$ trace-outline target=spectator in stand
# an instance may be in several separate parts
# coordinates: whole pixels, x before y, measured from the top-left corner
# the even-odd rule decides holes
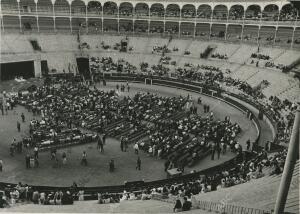
[[[188,201],[187,197],[184,197],[184,201],[182,207],[182,211],[189,211],[190,210],[192,205],[190,201]]]
[[[173,207],[173,212],[180,212],[182,209],[182,204],[180,200],[181,199],[177,199],[175,202],[174,209]]]

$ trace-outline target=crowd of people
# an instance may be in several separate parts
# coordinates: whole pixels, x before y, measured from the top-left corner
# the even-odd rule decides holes
[[[267,175],[277,175],[282,173],[287,153],[287,150],[285,150],[275,153],[270,156],[263,150],[257,152],[253,158],[241,162],[228,169],[223,169],[212,174],[199,176],[182,182],[153,187],[143,187],[136,191],[124,190],[124,192],[119,193],[99,192],[97,195],[97,200],[99,204],[114,203],[118,203],[127,200],[148,200],[152,198],[178,198],[175,201],[174,210],[179,211],[186,211],[191,209],[192,205],[192,197],[198,194],[202,194],[208,192],[248,182],[253,179],[257,179]],[[7,186],[1,194],[1,208],[10,206],[22,201],[31,201],[36,204],[47,205],[60,205],[73,204],[74,199],[81,201],[85,199],[85,192],[75,183],[69,188],[63,191],[58,189],[55,191],[40,191],[26,184],[19,183],[14,186]]]

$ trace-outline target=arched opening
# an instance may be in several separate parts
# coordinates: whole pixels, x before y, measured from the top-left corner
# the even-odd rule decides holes
[[[211,28],[211,37],[215,39],[224,39],[225,37],[226,25],[222,24],[213,24]]]
[[[40,32],[53,32],[54,28],[54,21],[52,17],[39,17],[38,22],[39,24],[39,28]]]
[[[262,16],[263,20],[270,21],[277,21],[278,19],[279,12],[279,8],[278,6],[274,4],[269,4],[271,5],[267,5],[264,9],[262,13]]]
[[[132,33],[133,31],[133,21],[131,20],[126,20],[122,19],[119,24],[120,26],[120,32],[128,33]]]
[[[134,23],[134,29],[135,33],[147,33],[148,31],[148,21],[142,20],[136,20]]]
[[[102,21],[98,19],[89,18],[88,21],[88,33],[91,34],[96,34],[101,33],[102,29]]]
[[[56,16],[55,21],[56,31],[59,32],[65,32],[70,33],[70,20],[69,18],[57,17]]]
[[[135,7],[135,15],[139,17],[142,16],[149,16],[149,6],[145,3],[137,3]]]
[[[244,15],[244,7],[241,5],[234,5],[230,8],[229,13],[229,18],[233,20],[242,19]]]
[[[159,33],[159,34],[163,33],[164,27],[164,26],[163,22],[159,21],[151,21],[150,24],[150,33]]]
[[[2,12],[3,11],[5,11],[7,13],[18,13],[18,5],[17,0],[1,0],[0,4],[1,3]]]
[[[219,5],[215,6],[215,7],[213,11],[213,18],[216,19],[227,19],[228,12],[228,8],[224,5]]]
[[[210,19],[212,14],[212,9],[210,5],[209,5],[203,4],[205,5],[200,5],[198,8],[197,13],[197,17],[199,18],[206,19]]]
[[[118,10],[117,4],[114,2],[105,2],[103,7],[103,11],[104,15],[110,15],[117,16]]]
[[[237,41],[241,39],[242,27],[241,25],[228,25],[227,32],[227,40],[232,41]]]
[[[20,6],[20,10],[21,14],[34,14],[35,16],[36,10],[36,5],[34,1],[35,0],[23,0],[19,2]]]
[[[150,9],[150,12],[151,16],[162,17],[163,17],[165,12],[164,10],[164,6],[162,4],[156,3],[157,4],[153,4]]]
[[[69,15],[70,11],[70,6],[68,2],[66,1],[68,0],[56,0],[54,6],[54,10],[56,15]]]
[[[133,14],[133,6],[132,4],[127,2],[124,2],[120,4],[119,9],[119,15],[125,17],[132,16]]]
[[[103,31],[106,32],[118,32],[118,24],[117,20],[113,19],[104,19],[103,26]]]
[[[52,16],[53,12],[53,6],[51,0],[39,0],[37,3],[37,10],[38,14],[51,14]]]
[[[194,35],[194,29],[195,25],[194,23],[186,22],[182,22],[180,26],[180,32],[182,36],[189,37],[193,37]]]
[[[90,1],[87,6],[88,15],[101,15],[102,11],[102,6],[100,2],[94,1]]]
[[[280,11],[279,20],[282,21],[295,21],[297,16],[297,9],[291,4],[287,4],[285,5],[284,5]]]
[[[182,8],[181,15],[182,13],[182,18],[194,18],[196,15],[196,10],[195,6],[191,4],[186,4],[188,5],[184,5]]]
[[[259,5],[251,5],[247,7],[245,14],[246,17],[245,18],[249,20],[259,20],[261,15],[261,9]]]
[[[166,17],[180,17],[180,9],[179,5],[175,4],[169,4],[166,8]]]
[[[74,0],[71,4],[71,10],[72,14],[77,15],[85,15],[86,13],[86,7],[83,1],[81,0]]]
[[[169,35],[178,35],[179,31],[179,23],[177,22],[166,22],[165,27],[165,33]]]
[[[209,37],[210,29],[210,25],[205,23],[197,23],[196,28],[196,34],[195,32],[196,37],[205,38],[203,39],[208,39]]]

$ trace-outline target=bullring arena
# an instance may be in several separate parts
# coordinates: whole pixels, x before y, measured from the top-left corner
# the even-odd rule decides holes
[[[299,3],[287,1],[190,1],[130,1],[40,0],[1,0],[1,6],[0,135],[0,197],[0,212],[54,212],[167,213],[172,212],[246,214],[280,213],[299,213],[299,176],[300,28]]]

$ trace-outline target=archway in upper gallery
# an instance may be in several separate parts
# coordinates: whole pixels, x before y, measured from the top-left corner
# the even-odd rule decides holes
[[[200,5],[197,10],[197,17],[203,19],[211,19],[212,13],[212,9],[210,5],[204,4],[202,5]]]
[[[241,5],[234,5],[230,8],[229,13],[229,19],[236,20],[242,19],[244,15],[244,7]]]
[[[138,17],[148,17],[150,15],[149,12],[149,5],[145,3],[137,3],[134,9],[135,11],[135,15]]]
[[[35,15],[36,13],[36,5],[34,1],[35,0],[22,0],[19,2],[20,6],[20,13],[23,14],[30,14]]]
[[[2,0],[0,1],[1,5],[2,11],[6,11],[6,13],[14,13],[18,14],[19,13],[17,0]]]
[[[119,16],[122,17],[132,17],[133,15],[133,5],[131,3],[127,2],[122,2],[119,7]]]
[[[52,0],[38,0],[37,5],[37,13],[40,14],[51,14],[52,16],[53,12],[53,5],[51,1]]]
[[[283,6],[280,11],[279,18],[280,21],[295,21],[297,16],[297,13],[300,14],[298,10],[291,4],[287,4]]]
[[[114,2],[112,2],[108,1],[110,2],[105,2],[103,6],[103,11],[104,15],[109,16],[107,15],[113,16],[117,16],[118,14],[118,7],[116,3]]]
[[[181,12],[181,16],[183,19],[186,18],[195,18],[196,14],[196,9],[194,5],[190,4],[185,4],[187,5],[183,5]]]
[[[164,17],[165,9],[164,11],[164,6],[162,4],[156,3],[154,4],[152,4],[150,8],[150,15],[153,17]]]
[[[85,16],[87,11],[85,10],[87,9],[84,2],[81,0],[73,0],[71,4],[71,12],[73,15],[80,16]]]
[[[167,4],[166,11],[166,17],[180,17],[180,9],[179,5],[175,4],[169,4],[168,6]]]
[[[54,4],[54,7],[55,15],[64,15],[69,16],[70,14],[70,6],[67,0],[56,0]]]
[[[100,2],[96,1],[90,1],[87,6],[88,17],[89,16],[97,15],[101,15],[102,11],[102,6]]]
[[[218,5],[214,7],[213,12],[213,19],[223,19],[223,20],[227,19],[228,11],[228,10],[227,6],[223,5]]]
[[[262,13],[262,19],[266,21],[276,21],[278,20],[279,12],[279,7],[277,5],[273,4],[270,4],[266,6],[265,7]]]
[[[261,7],[258,5],[251,5],[247,7],[245,14],[245,18],[251,20],[259,20],[260,18],[261,11]]]

